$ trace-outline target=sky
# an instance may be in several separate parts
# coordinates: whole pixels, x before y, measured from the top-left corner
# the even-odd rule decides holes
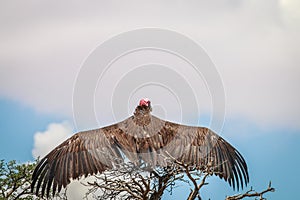
[[[297,180],[300,176],[299,167],[300,117],[300,66],[300,38],[300,3],[296,0],[258,0],[240,1],[236,0],[206,1],[153,1],[149,2],[133,1],[129,4],[121,1],[92,1],[85,3],[78,1],[66,1],[62,2],[48,1],[41,2],[30,0],[25,2],[9,1],[1,1],[0,9],[0,159],[27,162],[44,155],[61,142],[77,131],[100,127],[120,121],[131,114],[140,97],[148,96],[153,103],[153,113],[165,119],[186,124],[207,126],[216,131],[240,151],[248,163],[250,176],[250,186],[258,190],[266,188],[270,180],[277,192],[265,195],[271,199],[280,199],[284,198],[297,199]],[[202,190],[204,199],[220,199],[226,195],[236,193],[225,182],[211,177],[211,184]],[[173,193],[172,198],[182,199],[188,190],[187,186],[183,184]],[[145,43],[152,48],[136,48]],[[167,194],[164,199],[171,198]]]

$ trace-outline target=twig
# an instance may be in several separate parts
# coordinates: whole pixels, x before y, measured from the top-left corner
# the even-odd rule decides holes
[[[271,192],[275,192],[275,188],[271,187],[271,182],[269,182],[269,184],[268,188],[260,192],[255,192],[252,188],[245,193],[226,197],[226,200],[238,200],[242,199],[246,197],[259,197],[259,200],[264,200],[266,199],[262,196],[266,193]]]

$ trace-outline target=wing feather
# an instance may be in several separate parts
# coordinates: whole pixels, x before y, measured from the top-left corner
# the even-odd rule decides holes
[[[70,182],[71,179],[77,179],[83,176],[87,176],[90,174],[94,174],[98,172],[102,172],[108,168],[113,166],[113,161],[123,159],[119,149],[114,147],[114,142],[112,138],[117,132],[117,126],[114,128],[110,127],[77,133],[64,142],[53,150],[38,163],[32,177],[33,181],[31,186],[32,192],[36,188],[36,194],[42,196],[46,195],[49,198],[51,188],[53,196],[56,191],[60,192],[62,188],[67,186]],[[114,157],[118,157],[118,159],[111,159]]]
[[[51,185],[53,181],[55,175],[54,170],[55,169],[57,160],[54,160],[53,166],[52,164],[49,174],[50,172],[49,177],[47,188],[47,196],[49,196],[50,192]]]
[[[47,171],[47,169],[44,169],[48,167],[48,166],[44,168],[43,168],[41,172],[41,174],[37,184],[37,188],[39,188],[41,185],[42,184],[42,180],[43,180],[45,175]],[[38,196],[38,191],[36,193]]]
[[[160,133],[163,139],[163,149],[168,152],[171,156],[177,159],[193,166],[196,165],[199,169],[211,163],[215,174],[229,183],[235,189],[243,188],[249,181],[247,165],[241,154],[230,144],[211,130],[204,127],[195,127],[182,125],[165,121],[164,122],[165,124]]]
[[[57,183],[55,180],[53,183],[52,192],[53,197],[54,196],[56,192],[57,187]],[[49,196],[48,193],[47,195]]]
[[[42,193],[44,193],[48,182],[49,180],[49,178],[50,170],[46,170],[48,171],[44,171],[46,172],[43,180],[42,187]]]

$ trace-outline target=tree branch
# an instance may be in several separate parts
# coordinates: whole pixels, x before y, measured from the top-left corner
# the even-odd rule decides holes
[[[275,192],[275,188],[271,187],[271,183],[270,181],[268,188],[260,192],[255,192],[252,188],[245,193],[243,194],[239,194],[231,196],[226,197],[226,200],[238,200],[242,199],[246,197],[259,197],[259,200],[263,200],[266,199],[262,196],[266,193],[271,192]]]

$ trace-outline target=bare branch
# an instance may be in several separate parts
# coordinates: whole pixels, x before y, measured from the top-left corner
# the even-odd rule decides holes
[[[263,197],[264,194],[270,192],[275,192],[275,188],[271,187],[271,182],[269,182],[269,184],[268,188],[260,192],[257,192],[252,189],[252,188],[245,193],[226,197],[226,200],[238,200],[242,199],[246,197],[259,197],[259,200],[263,200],[267,199]]]
[[[89,191],[90,194],[95,194],[95,191],[100,190],[102,195],[96,197],[99,199],[127,199],[129,200],[134,199],[157,200],[161,199],[165,191],[172,193],[176,181],[182,181],[190,184],[191,189],[188,195],[187,200],[201,199],[200,191],[203,186],[208,185],[207,179],[214,174],[218,174],[215,170],[217,166],[213,166],[210,161],[206,166],[196,167],[187,163],[181,162],[180,160],[173,158],[170,154],[166,158],[170,164],[166,167],[157,167],[153,168],[144,164],[138,166],[134,163],[129,162],[120,164],[115,168],[104,172],[100,175],[96,175],[97,181],[88,184],[88,186],[92,187]],[[252,189],[243,194],[239,194],[226,197],[226,200],[238,200],[247,197],[259,197],[260,200],[264,200],[263,195],[268,192],[273,192],[276,190],[270,186],[262,192],[256,192]]]

